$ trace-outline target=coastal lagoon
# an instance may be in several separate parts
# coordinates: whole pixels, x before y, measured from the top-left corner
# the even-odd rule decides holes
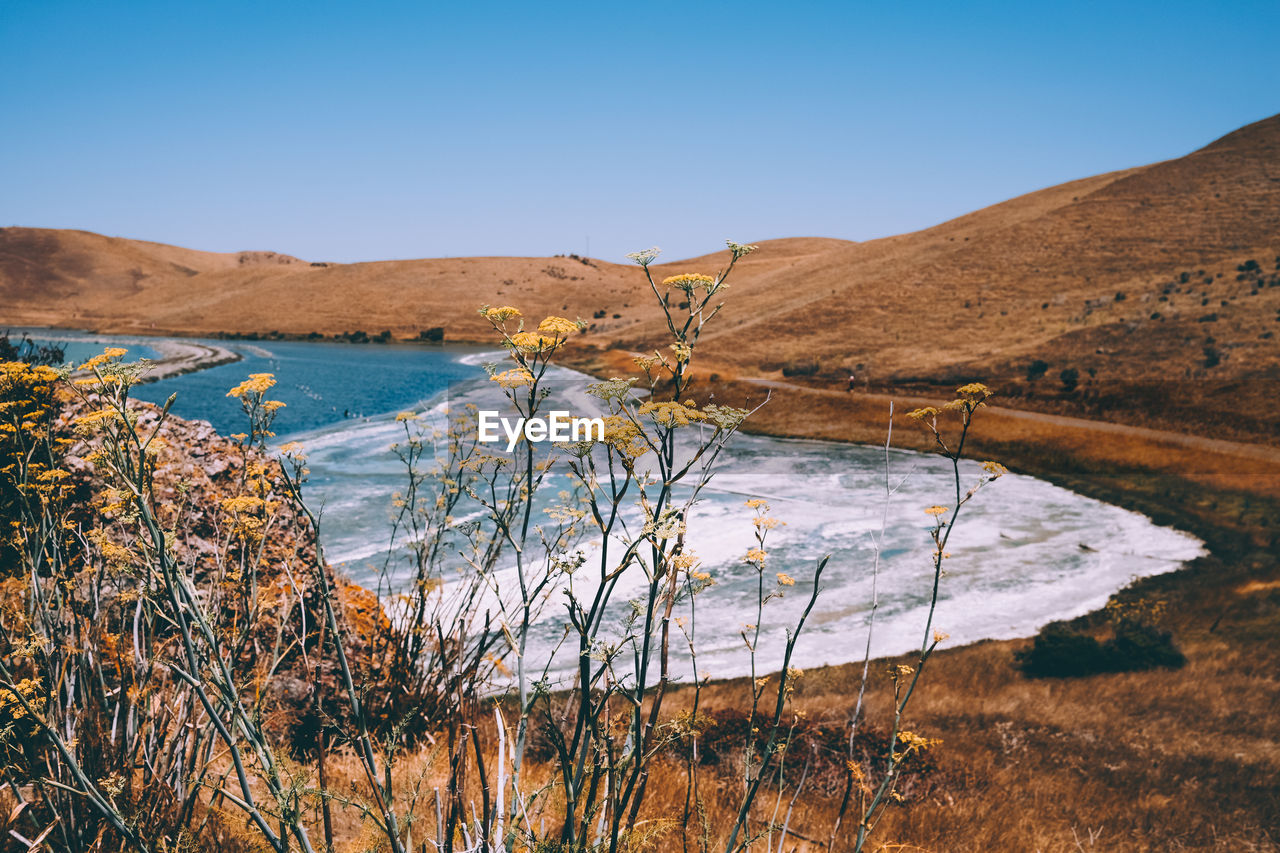
[[[810,666],[861,660],[865,647],[877,542],[883,523],[873,653],[881,656],[921,646],[931,573],[928,506],[955,502],[949,461],[926,454],[844,444],[739,435],[730,442],[689,521],[689,543],[717,583],[697,598],[698,675],[727,678],[748,673],[750,662],[739,631],[754,620],[758,574],[741,559],[753,540],[748,498],[765,498],[784,525],[770,533],[770,574],[784,572],[797,580],[784,598],[768,603],[761,626],[778,640],[804,609],[818,558],[831,554],[820,597],[796,651],[796,664]],[[243,414],[225,392],[251,372],[272,372],[279,382],[270,395],[287,403],[276,424],[280,441],[301,441],[309,455],[312,500],[323,509],[322,534],[328,556],[359,582],[372,583],[385,559],[393,493],[402,486],[403,469],[387,447],[404,436],[394,416],[402,410],[440,413],[449,395],[486,393],[481,363],[500,360],[503,354],[476,348],[286,342],[207,342],[239,354],[243,360],[140,386],[136,397],[158,403],[177,392],[173,412],[185,418],[210,420],[224,435],[243,431]],[[1084,497],[1032,477],[1010,474],[987,486],[965,507],[952,537],[934,627],[951,635],[948,645],[1029,635],[1045,623],[1093,611],[1134,578],[1167,572],[1202,553],[1202,543],[1188,534],[1157,525],[1142,515]],[[533,639],[531,655],[548,655],[564,631],[559,596],[551,596]],[[163,349],[145,340],[33,330],[36,339],[93,338],[91,353],[106,345]],[[638,593],[645,580],[637,570],[617,591],[621,600]],[[965,487],[978,479],[977,461],[963,465]],[[757,660],[760,671],[777,670],[780,660]],[[677,668],[686,676],[693,672],[686,653]],[[895,491],[886,506],[886,471]],[[767,642],[761,648],[779,650],[780,642]]]

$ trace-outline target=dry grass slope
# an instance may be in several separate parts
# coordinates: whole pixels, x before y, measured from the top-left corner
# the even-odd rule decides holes
[[[831,382],[861,363],[875,379],[948,378],[957,371],[1016,379],[1037,357],[1051,364],[1052,374],[1070,366],[1097,382],[1166,377],[1240,379],[1272,374],[1280,352],[1275,330],[1280,293],[1280,115],[1246,127],[1180,159],[1084,179],[1034,192],[919,232],[864,243],[802,238],[770,241],[742,264],[723,323],[705,342],[705,356],[746,372],[769,376],[789,361],[817,361],[820,376]],[[662,337],[657,313],[643,297],[643,285],[629,266],[567,258],[456,258],[350,264],[309,263],[270,253],[215,254],[77,232],[8,228],[0,232],[0,293],[7,306],[5,321],[186,334],[247,333],[334,334],[357,329],[412,339],[423,329],[442,325],[451,340],[481,340],[486,330],[474,310],[480,302],[516,304],[530,312],[581,314],[596,323],[587,340],[597,346],[639,347]],[[660,276],[691,269],[714,271],[728,256],[721,253],[654,268]],[[1236,267],[1253,260],[1259,274],[1238,281]]]

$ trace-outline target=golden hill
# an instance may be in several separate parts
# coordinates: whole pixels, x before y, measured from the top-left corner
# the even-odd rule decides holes
[[[1074,181],[1019,197],[919,232],[861,243],[805,238],[767,241],[739,266],[723,317],[704,340],[704,357],[740,375],[790,376],[829,387],[844,384],[851,370],[873,383],[926,384],[976,376],[997,381],[1027,405],[1168,424],[1234,399],[1233,409],[1264,407],[1242,429],[1274,437],[1274,394],[1263,394],[1280,372],[1280,132],[1280,115],[1250,125],[1180,159]],[[662,343],[662,329],[639,271],[628,265],[570,258],[456,258],[348,264],[309,263],[274,253],[213,254],[80,232],[10,228],[0,230],[0,292],[4,322],[178,334],[389,332],[401,339],[440,325],[451,340],[488,340],[479,304],[514,304],[532,316],[551,312],[592,319],[584,344],[636,350]],[[658,277],[680,271],[712,272],[727,261],[727,252],[655,267]],[[1186,406],[1168,408],[1173,379]],[[1240,421],[1208,418],[1229,434]],[[1133,382],[1145,388],[1134,403]]]

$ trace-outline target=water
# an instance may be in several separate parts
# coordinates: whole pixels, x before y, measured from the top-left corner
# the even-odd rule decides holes
[[[740,435],[729,444],[690,519],[688,544],[717,583],[697,598],[698,674],[728,677],[748,673],[750,660],[740,633],[746,623],[756,623],[758,574],[741,559],[754,542],[748,498],[766,498],[772,514],[786,524],[769,533],[766,589],[775,588],[777,571],[796,579],[783,598],[768,602],[760,623],[769,640],[759,645],[778,652],[757,662],[761,672],[779,669],[786,628],[795,624],[810,594],[817,560],[830,554],[818,604],[798,644],[795,661],[801,667],[859,660],[865,648],[876,540],[885,516],[885,455],[882,450],[823,442]],[[1133,578],[1170,571],[1202,552],[1198,539],[1155,524],[1142,515],[1084,497],[1032,477],[1009,474],[984,487],[965,508],[950,541],[934,629],[951,634],[950,644],[1030,635],[1046,622],[1081,615],[1097,608]],[[372,584],[385,551],[385,536],[370,538],[370,530],[385,530],[391,513],[387,496],[400,485],[398,463],[384,451],[398,436],[400,426],[387,417],[351,428],[331,427],[294,437],[307,446],[313,479],[328,498],[324,520],[330,559],[345,560],[355,580]],[[933,504],[954,505],[951,464],[941,457],[893,450],[887,462],[896,490],[888,505],[879,575],[880,604],[871,650],[878,656],[919,648],[924,636],[932,569],[931,518],[922,511]],[[554,594],[531,642],[531,660],[546,657],[564,632],[563,610]],[[643,593],[645,577],[633,568],[619,585],[614,599],[621,602]],[[978,462],[962,465],[964,490],[980,478]],[[498,571],[499,588],[516,588],[514,569]],[[676,670],[687,678],[693,672],[682,650]],[[571,659],[552,666],[552,675],[568,676]],[[574,581],[589,584],[590,560]]]
[[[477,364],[459,360],[482,349],[473,347],[427,347],[399,344],[358,345],[318,342],[253,342],[191,339],[199,343],[228,350],[240,356],[240,360],[136,387],[134,396],[147,402],[162,403],[173,393],[179,394],[172,411],[181,418],[207,420],[224,436],[243,431],[247,423],[239,402],[225,393],[253,373],[274,373],[278,383],[267,396],[287,404],[278,413],[273,430],[280,436],[344,422],[349,423],[415,406],[443,391],[450,382],[483,375]],[[160,358],[163,342],[147,338],[67,332],[45,329],[14,329],[18,336],[25,330],[36,343],[55,342],[66,347],[68,361],[80,363],[111,345],[128,348],[127,360]]]
[[[781,571],[797,580],[782,599],[768,603],[761,624],[769,640],[760,647],[776,650],[808,598],[817,559],[831,554],[818,604],[797,649],[795,664],[803,667],[859,660],[865,646],[875,548],[884,510],[885,455],[879,448],[740,435],[730,443],[689,522],[689,543],[717,584],[697,598],[698,674],[726,677],[744,674],[751,663],[739,631],[756,620],[757,573],[741,557],[752,544],[751,512],[743,505],[748,498],[765,498],[784,525],[770,533],[768,578]],[[323,534],[328,556],[361,582],[372,583],[385,551],[392,493],[401,486],[399,463],[386,448],[402,434],[393,414],[407,408],[436,409],[447,386],[482,376],[478,364],[501,356],[474,350],[298,343],[216,343],[242,353],[246,360],[141,387],[138,396],[158,402],[177,390],[176,414],[211,420],[223,433],[242,430],[238,406],[225,391],[252,372],[274,372],[280,383],[271,395],[288,403],[277,422],[281,440],[300,440],[308,449],[313,499],[323,504]],[[1157,525],[1139,514],[1086,498],[1032,477],[1008,475],[986,487],[967,505],[952,537],[934,627],[951,635],[949,644],[1028,635],[1045,623],[1094,610],[1132,579],[1172,570],[1203,551],[1194,536]],[[879,576],[880,602],[873,642],[873,654],[900,653],[922,643],[931,574],[928,505],[955,503],[950,464],[936,456],[893,450],[888,462],[893,483],[907,477],[889,503]],[[565,620],[554,595],[533,638],[532,656],[549,654]],[[619,585],[619,601],[640,593],[645,579],[636,570]],[[757,661],[762,672],[779,668],[781,651]],[[964,465],[964,489],[978,478],[977,462]],[[676,669],[687,676],[692,670],[685,654]],[[563,661],[552,671],[566,673]]]
[[[38,344],[55,343],[63,348],[66,361],[79,365],[109,346],[123,346],[130,350],[130,358],[158,359],[161,355],[155,348],[146,344],[144,338],[102,335],[86,332],[71,332],[38,328],[0,326],[0,331],[8,332],[12,343],[16,345],[25,335]]]
[[[213,342],[243,356],[241,361],[191,373],[139,387],[138,398],[161,403],[173,392],[180,394],[173,410],[180,416],[208,420],[224,435],[244,431],[245,420],[239,401],[225,396],[227,391],[252,373],[274,373],[278,383],[267,396],[287,404],[278,413],[273,430],[282,437],[332,424],[358,421],[415,406],[445,389],[450,382],[479,375],[478,367],[457,360],[469,350],[432,348],[402,345],[283,342]]]

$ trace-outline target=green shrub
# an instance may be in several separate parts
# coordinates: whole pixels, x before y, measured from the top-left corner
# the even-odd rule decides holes
[[[1116,671],[1138,671],[1156,668],[1179,668],[1186,663],[1186,657],[1175,644],[1171,633],[1150,625],[1133,623],[1125,623],[1116,627],[1115,637],[1107,645]]]
[[[41,365],[54,366],[61,365],[65,359],[65,348],[55,343],[37,344],[24,333],[16,344],[11,340],[10,333],[7,331],[0,334],[0,362],[21,362],[31,365]]]
[[[1033,678],[1057,678],[1082,677],[1100,673],[1142,671],[1157,668],[1178,668],[1186,663],[1185,656],[1176,645],[1171,633],[1152,625],[1134,621],[1124,620],[1115,625],[1114,636],[1104,642],[1070,629],[1065,623],[1057,622],[1046,625],[1035,637],[1031,646],[1015,653],[1015,661],[1024,674]]]
[[[1053,677],[1057,678],[1085,676],[1100,672],[1110,671],[1108,657],[1102,644],[1091,636],[1074,632],[1063,623],[1055,622],[1045,626],[1035,637],[1031,646],[1015,653],[1015,658],[1020,668],[1027,676],[1035,678]]]

